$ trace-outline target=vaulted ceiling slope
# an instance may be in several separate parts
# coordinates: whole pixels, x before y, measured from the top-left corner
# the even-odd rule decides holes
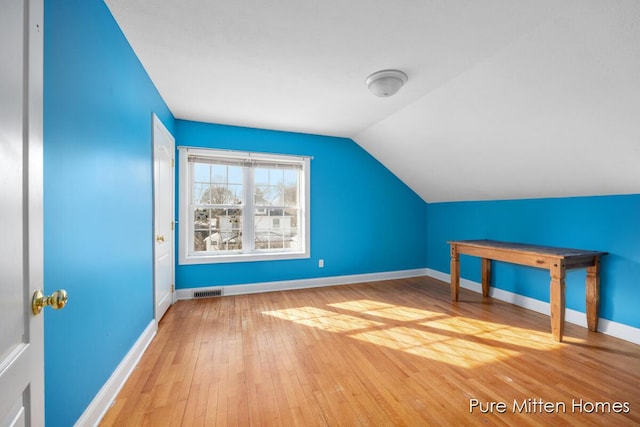
[[[216,0],[104,0],[175,116],[183,119],[353,138],[428,202],[640,193],[640,0],[376,0],[245,0],[236,2]],[[363,82],[368,74],[384,68],[399,68],[407,73],[410,81],[392,98],[377,98],[368,92]]]

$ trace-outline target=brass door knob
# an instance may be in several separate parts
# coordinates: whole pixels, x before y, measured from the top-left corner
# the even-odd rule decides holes
[[[66,290],[58,290],[54,292],[49,296],[45,296],[41,289],[34,292],[32,300],[32,310],[35,315],[39,314],[45,306],[50,306],[55,309],[62,309],[66,304],[68,299]]]
[[[165,241],[165,237],[162,235],[157,235],[156,237],[156,241],[160,241],[164,242]]]

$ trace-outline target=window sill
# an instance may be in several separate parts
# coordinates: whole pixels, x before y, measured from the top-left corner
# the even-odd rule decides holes
[[[261,253],[244,254],[214,255],[202,255],[180,256],[179,265],[209,264],[226,263],[265,261],[290,260],[293,259],[307,259],[311,257],[308,252],[279,252]]]

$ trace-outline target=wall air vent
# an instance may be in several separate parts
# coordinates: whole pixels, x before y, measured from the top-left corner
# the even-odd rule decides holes
[[[201,291],[194,291],[193,293],[193,297],[194,299],[201,298],[218,297],[223,295],[223,291],[220,287],[219,289],[213,289]]]

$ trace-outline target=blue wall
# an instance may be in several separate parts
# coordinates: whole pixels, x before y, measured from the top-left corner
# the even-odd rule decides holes
[[[313,156],[311,164],[311,259],[180,266],[176,269],[176,288],[185,288],[252,283],[368,273],[420,268],[426,267],[426,203],[376,160],[350,139],[294,133],[271,131],[177,120],[175,137],[178,145]],[[325,259],[325,268],[318,268],[319,258]]]
[[[45,310],[45,405],[47,426],[70,426],[76,421],[153,318],[152,268],[152,112],[157,113],[169,130],[173,129],[173,118],[102,0],[45,0],[44,115],[44,276],[46,293],[62,287],[68,291],[69,303],[62,311]]]
[[[603,258],[601,277],[601,318],[607,319],[634,327],[640,327],[640,293],[637,289],[640,285],[640,195],[581,197],[572,198],[474,202],[437,203],[428,205],[428,267],[442,272],[450,272],[449,247],[446,240],[489,239],[603,251],[610,253]],[[544,270],[496,262],[492,274],[492,283],[498,288],[548,302],[550,274]],[[584,270],[576,270],[567,274],[567,308],[585,312]],[[481,282],[479,258],[463,256],[461,258],[461,277]]]

